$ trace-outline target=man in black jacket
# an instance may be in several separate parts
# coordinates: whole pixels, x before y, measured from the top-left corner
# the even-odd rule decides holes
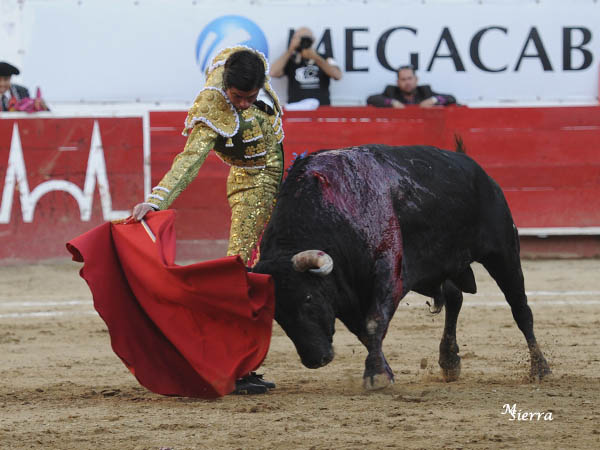
[[[25,87],[15,84],[11,84],[11,76],[20,74],[19,70],[11,64],[4,62],[0,62],[0,111],[8,111],[9,107],[9,103],[13,97],[17,102],[25,98],[30,98],[29,92]]]
[[[425,85],[417,86],[418,79],[412,66],[403,66],[398,69],[397,86],[388,85],[382,94],[369,96],[367,99],[367,104],[379,107],[386,107],[403,108],[407,105],[418,105],[422,107],[430,107],[438,105],[444,106],[456,104],[456,99],[451,95],[433,92],[429,85]]]

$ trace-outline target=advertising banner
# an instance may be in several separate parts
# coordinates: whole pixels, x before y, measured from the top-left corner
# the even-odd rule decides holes
[[[557,1],[421,0],[388,1],[380,0],[300,1],[250,0],[177,2],[158,0],[131,1],[67,0],[3,0],[11,18],[2,31],[9,45],[0,51],[16,58],[23,70],[21,80],[32,88],[40,84],[49,102],[191,102],[203,84],[203,73],[211,57],[222,48],[239,44],[248,45],[264,52],[272,63],[285,51],[291,31],[306,25],[315,33],[317,50],[334,58],[343,72],[342,80],[331,82],[332,104],[337,105],[362,105],[369,95],[382,92],[385,86],[395,83],[395,68],[409,63],[415,66],[421,83],[430,85],[438,92],[453,94],[461,104],[496,103],[595,103],[598,96],[598,72],[600,3],[592,0]],[[285,102],[287,79],[275,79],[275,87]]]
[[[286,168],[296,159],[323,148],[339,148],[370,143],[393,145],[430,145],[452,150],[456,134],[463,138],[468,155],[480,164],[504,191],[520,235],[600,235],[600,107],[506,108],[480,108],[452,107],[435,109],[413,108],[393,110],[365,107],[324,107],[314,111],[289,111],[284,117],[285,140],[284,147]],[[169,169],[173,159],[186,145],[180,130],[187,111],[157,111],[141,117],[56,117],[54,113],[32,116],[6,114],[0,117],[0,263],[17,259],[41,259],[67,256],[64,243],[106,221],[127,217],[135,204],[143,200]],[[177,211],[178,256],[190,260],[222,256],[226,248],[231,215],[226,195],[226,181],[229,168],[211,151],[196,178],[170,206]]]

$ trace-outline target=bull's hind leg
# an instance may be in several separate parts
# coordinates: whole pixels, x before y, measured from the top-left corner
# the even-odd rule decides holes
[[[513,317],[524,336],[527,342],[530,353],[531,364],[530,377],[533,380],[539,380],[552,372],[536,340],[533,329],[533,317],[532,312],[527,303],[527,299],[525,291],[524,282],[518,251],[511,255],[504,255],[496,254],[488,257],[482,261],[483,265],[494,279],[503,293],[511,308]]]
[[[440,295],[443,298],[435,301],[437,305],[438,301],[445,303],[445,322],[443,334],[439,348],[439,364],[441,368],[444,379],[448,382],[455,381],[459,378],[461,370],[461,360],[459,354],[459,347],[456,340],[456,328],[458,316],[460,312],[463,300],[462,292],[450,280],[443,283]]]

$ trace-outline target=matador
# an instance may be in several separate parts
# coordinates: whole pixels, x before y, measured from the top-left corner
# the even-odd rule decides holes
[[[211,149],[227,164],[231,166],[227,180],[227,196],[231,211],[231,224],[227,256],[238,255],[248,264],[253,250],[270,216],[283,174],[283,142],[282,110],[277,96],[270,84],[268,63],[262,53],[244,46],[236,46],[221,51],[213,60],[206,72],[206,83],[188,112],[183,133],[188,139],[182,152],[175,157],[171,167],[145,201],[134,208],[134,217],[140,219],[149,210],[148,206],[158,210],[166,209],[196,176]],[[246,70],[236,54],[241,52],[258,56],[264,67],[264,78],[260,73],[256,88],[248,83]],[[261,88],[272,105],[261,101],[254,103]]]

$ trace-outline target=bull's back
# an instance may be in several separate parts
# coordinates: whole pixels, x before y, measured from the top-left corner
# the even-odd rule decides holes
[[[377,147],[372,150],[383,155],[398,168],[399,178],[396,185],[396,191],[391,191],[402,232],[406,284],[417,284],[425,278],[434,277],[438,272],[441,278],[463,272],[472,261],[480,261],[488,254],[504,247],[518,246],[511,214],[501,189],[476,162],[466,155],[430,147]]]
[[[473,261],[479,260],[483,254],[503,244],[512,230],[512,219],[501,190],[479,165],[466,155],[425,146],[394,147],[379,145],[368,145],[338,150],[327,150],[314,153],[295,163],[282,187],[277,205],[266,235],[271,240],[271,235],[297,242],[303,240],[307,248],[331,247],[332,240],[339,236],[362,236],[361,241],[374,257],[383,249],[391,249],[394,254],[401,256],[403,275],[407,289],[422,282],[424,277],[443,278],[452,273],[462,271]]]
[[[477,227],[489,214],[489,210],[506,210],[506,203],[501,190],[476,162],[466,155],[427,146],[400,146],[367,145],[337,150],[324,150],[311,155],[302,167],[300,176],[292,171],[289,177],[298,181],[291,187],[288,179],[282,189],[291,188],[292,192],[307,189],[308,180],[316,177],[320,182],[317,190],[323,195],[325,203],[333,205],[348,217],[364,215],[368,211],[386,211],[386,202],[390,201],[405,234],[431,229],[442,228],[450,232],[459,232],[467,227]]]
[[[462,271],[473,261],[512,238],[512,219],[501,190],[479,165],[467,155],[425,146],[407,146],[395,147],[379,145],[370,145],[317,153],[308,166],[308,172],[324,174],[327,186],[322,188],[323,195],[357,226],[361,226],[371,234],[369,240],[376,241],[378,235],[389,234],[390,210],[396,219],[402,242],[398,248],[402,255],[406,286],[419,283],[425,276],[435,278],[437,273],[442,279],[450,273]]]
[[[340,194],[345,193],[357,202],[366,202],[365,206],[372,205],[373,195],[382,195],[391,198],[402,223],[408,225],[413,221],[433,221],[452,215],[460,214],[472,217],[473,211],[479,208],[482,194],[489,199],[503,195],[499,189],[478,164],[465,154],[448,151],[426,146],[401,146],[367,145],[338,150],[329,150],[316,153],[305,171],[312,173],[322,173],[327,179],[327,185],[333,185]]]
[[[500,191],[479,165],[466,155],[430,147],[421,146],[405,147],[378,147],[373,148],[375,153],[379,153],[398,173],[398,177],[391,185],[391,191],[401,223],[405,226],[428,223],[433,227],[443,222],[445,228],[462,227],[467,223],[476,222],[481,206],[482,195],[486,198],[495,199]]]

